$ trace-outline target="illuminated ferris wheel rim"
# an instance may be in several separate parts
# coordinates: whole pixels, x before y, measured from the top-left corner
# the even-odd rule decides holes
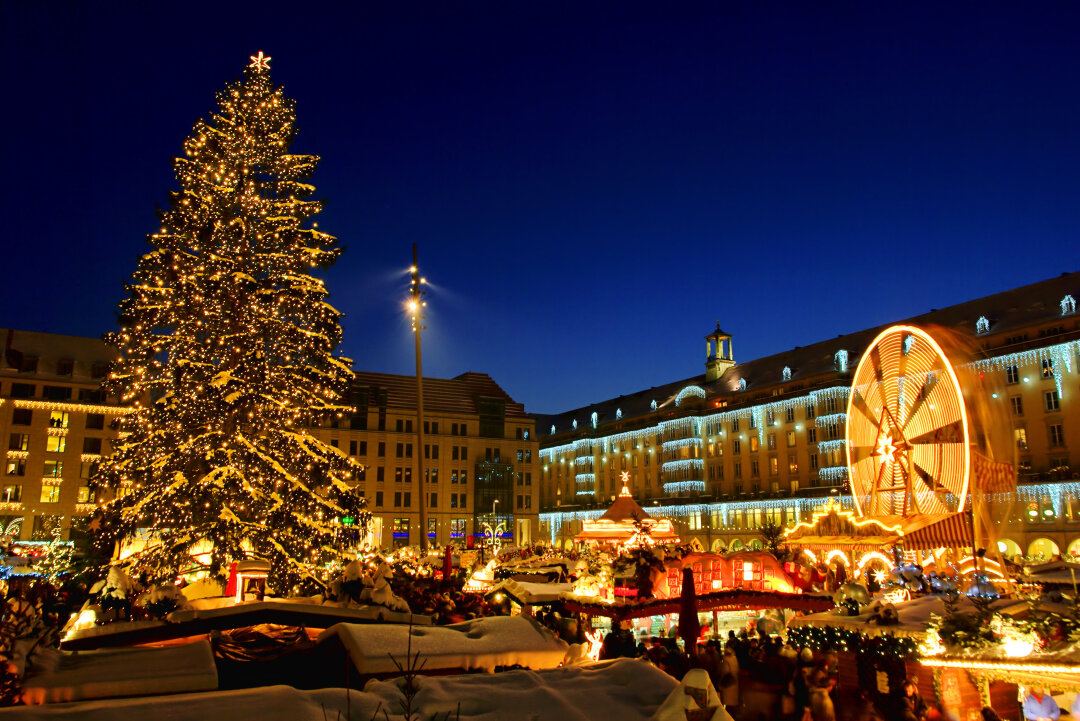
[[[859,492],[854,481],[851,434],[851,427],[856,394],[859,389],[882,384],[885,379],[862,383],[857,383],[866,365],[872,360],[872,351],[890,337],[900,335],[902,345],[904,334],[909,335],[927,343],[940,360],[945,374],[957,398],[962,431],[961,482],[960,492],[954,494],[957,499],[957,512],[962,512],[965,508],[970,481],[969,477],[971,465],[971,445],[968,415],[959,378],[951,361],[940,344],[925,329],[908,325],[896,325],[887,328],[879,333],[871,342],[861,356],[854,373],[852,387],[846,407],[846,433],[845,452],[853,502],[857,515],[863,516],[867,515],[862,507]]]

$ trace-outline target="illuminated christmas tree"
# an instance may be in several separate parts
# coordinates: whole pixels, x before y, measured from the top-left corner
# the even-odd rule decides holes
[[[197,123],[174,167],[180,187],[160,215],[159,231],[147,237],[152,249],[141,257],[120,307],[120,330],[106,337],[121,353],[104,386],[134,410],[121,418],[117,446],[95,472],[96,484],[117,490],[117,497],[94,523],[96,544],[106,551],[150,528],[149,542],[125,561],[134,573],[147,572],[151,581],[168,582],[184,571],[203,570],[223,582],[233,561],[251,557],[270,561],[269,586],[280,595],[324,585],[332,566],[340,565],[368,518],[362,498],[349,486],[360,466],[307,431],[325,418],[352,410],[341,404],[353,376],[349,359],[333,355],[341,340],[340,313],[328,303],[324,282],[311,273],[329,267],[341,253],[335,237],[319,231],[311,220],[321,209],[321,202],[308,200],[315,188],[307,182],[319,157],[287,153],[295,134],[294,102],[271,83],[268,58],[257,54],[242,78],[218,94],[218,111]]]

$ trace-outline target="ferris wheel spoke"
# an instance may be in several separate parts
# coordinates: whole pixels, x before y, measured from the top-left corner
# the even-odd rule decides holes
[[[880,425],[880,418],[872,411],[862,393],[856,390],[852,392],[852,407],[857,410],[875,427]]]
[[[908,438],[908,442],[913,445],[928,445],[963,444],[963,424],[959,421],[954,421],[950,423],[945,423],[935,428],[931,429],[920,435],[912,438]]]

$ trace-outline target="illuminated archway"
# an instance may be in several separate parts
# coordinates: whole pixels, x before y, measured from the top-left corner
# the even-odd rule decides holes
[[[725,549],[725,545],[723,539],[715,539],[711,545],[711,550],[715,552],[721,552]]]
[[[846,452],[855,510],[861,516],[891,516],[924,513],[939,514],[964,510],[971,458],[968,418],[960,384],[955,371],[940,345],[927,332],[913,326],[893,326],[880,333],[861,356],[855,373],[847,407],[846,432]]]
[[[734,551],[739,551],[744,550],[745,547],[741,539],[735,539],[731,541],[729,546],[729,550]]]
[[[762,550],[763,546],[761,539],[755,538],[750,540],[749,545],[750,550],[758,551]]]
[[[998,550],[1003,556],[1011,558],[1023,554],[1021,547],[1016,542],[1011,539],[1003,538],[997,541]],[[1080,542],[1079,538],[1077,542]]]
[[[850,561],[842,550],[838,549],[834,549],[829,551],[825,558],[825,562],[830,565],[836,561],[838,561],[846,567],[850,565]]]
[[[1080,556],[1080,537],[1070,542],[1067,548],[1068,555],[1075,557]]]
[[[1050,538],[1042,537],[1034,540],[1029,544],[1027,555],[1032,558],[1048,561],[1054,556],[1060,553],[1059,545]]]

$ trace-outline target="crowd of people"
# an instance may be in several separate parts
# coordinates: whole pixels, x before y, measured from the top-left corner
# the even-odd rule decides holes
[[[690,669],[700,668],[706,671],[725,709],[736,721],[759,721],[763,719],[782,719],[789,721],[943,721],[947,718],[939,707],[924,700],[914,679],[905,679],[885,700],[879,697],[877,706],[865,690],[852,692],[838,689],[839,661],[836,653],[828,651],[814,653],[809,649],[796,649],[777,635],[728,632],[727,638],[717,638],[701,643],[690,653],[672,637],[653,636],[637,641],[628,628],[615,628],[604,638],[600,659],[623,657],[644,658],[680,681]],[[988,707],[985,721],[998,721]],[[1047,721],[1041,717],[1029,717],[1029,721]]]

